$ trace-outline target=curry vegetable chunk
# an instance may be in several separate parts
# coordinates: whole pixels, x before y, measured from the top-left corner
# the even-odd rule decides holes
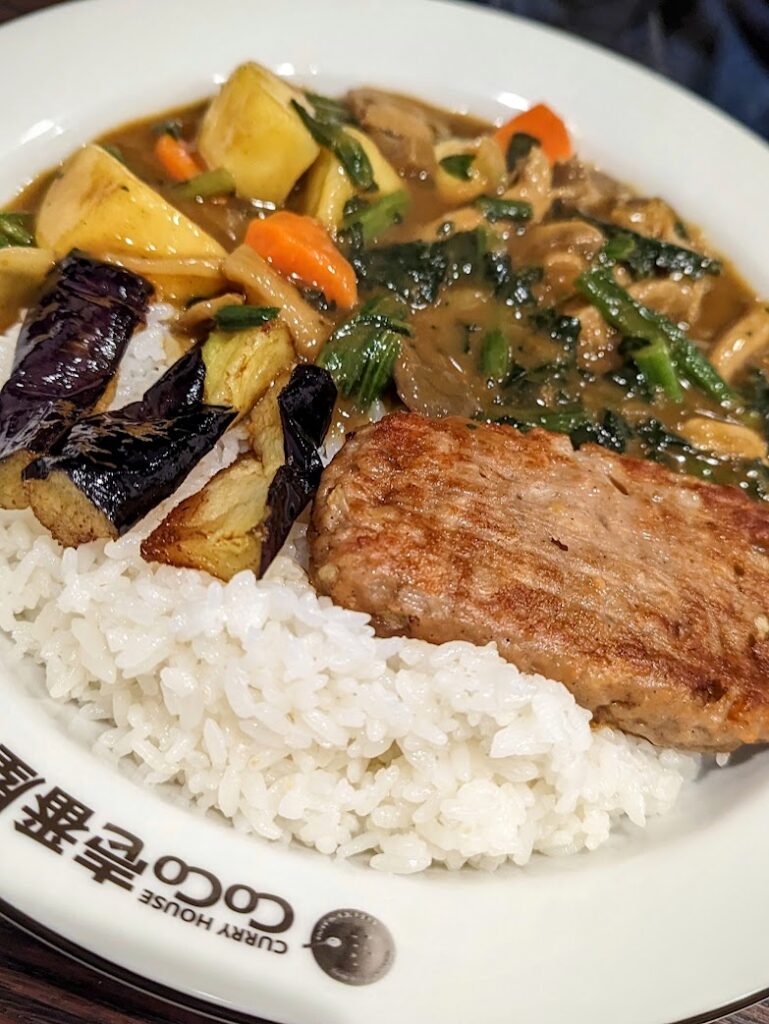
[[[98,256],[112,254],[141,257],[224,257],[224,249],[197,224],[183,215],[100,145],[90,145],[77,152],[64,167],[60,176],[53,181],[39,209],[36,227],[38,242],[59,257],[76,247]]]
[[[223,167],[232,174],[238,194],[248,199],[257,199],[279,204],[283,202],[297,180],[318,156],[319,149],[290,104],[300,94],[268,70],[249,62],[235,71],[212,102],[202,121],[199,138],[200,152],[210,167]]]
[[[156,298],[179,309],[169,353],[177,357],[192,345],[208,344],[209,359],[237,346],[215,317],[222,304],[274,309],[274,345],[264,343],[248,380],[231,362],[228,382],[257,395],[299,361],[326,366],[340,391],[333,425],[337,436],[384,412],[405,409],[433,417],[452,415],[525,429],[537,427],[566,434],[575,448],[592,443],[764,499],[769,495],[769,313],[729,263],[711,248],[703,234],[660,197],[645,197],[579,158],[562,115],[540,102],[496,125],[369,86],[331,97],[249,61],[234,69],[217,94],[204,102],[121,127],[77,152],[52,175],[43,176],[0,217],[0,310],[9,322],[40,290],[44,270],[76,244],[90,255],[120,264],[153,284]]]

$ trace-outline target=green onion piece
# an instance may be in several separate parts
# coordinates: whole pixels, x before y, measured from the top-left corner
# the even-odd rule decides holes
[[[653,354],[664,350],[668,352],[678,376],[688,380],[710,398],[724,405],[735,404],[738,398],[705,356],[681,330],[667,318],[636,302],[629,293],[616,283],[608,270],[598,268],[585,272],[577,279],[577,290],[595,306],[609,324],[619,330],[625,337],[642,339],[653,347]],[[631,356],[637,361],[638,352],[634,351]]]
[[[486,220],[492,223],[505,220],[512,221],[522,221],[529,220],[533,214],[533,209],[530,203],[522,200],[512,200],[488,197],[483,196],[476,200],[476,204],[482,212]]]
[[[124,165],[126,163],[124,155],[120,147],[113,144],[105,143],[100,146],[104,150],[120,163]]]
[[[511,138],[506,153],[506,163],[508,171],[513,171],[519,160],[527,156],[533,147],[540,145],[540,141],[535,137],[523,132],[519,132],[514,134]]]
[[[155,124],[152,128],[152,133],[158,136],[167,134],[178,140],[182,138],[182,124],[180,120],[174,118]]]
[[[481,369],[487,380],[495,380],[501,382],[507,378],[511,368],[511,356],[510,347],[507,339],[501,330],[497,328],[487,333],[483,340],[480,357]]]
[[[377,312],[365,312],[365,306],[355,319],[355,325],[366,325],[371,326],[397,334],[412,337],[413,332],[410,326],[403,320]]]
[[[369,204],[352,201],[345,207],[345,213],[341,228],[348,229],[357,224],[363,243],[369,243],[380,237],[393,225],[401,222],[410,202],[410,198],[406,190],[400,190],[374,201]]]
[[[228,305],[217,310],[213,318],[217,329],[225,331],[236,331],[251,328],[260,327],[274,320],[280,311],[278,307],[260,307],[248,305]]]
[[[320,354],[318,364],[330,372],[341,393],[347,397],[356,397],[359,407],[366,409],[379,397],[391,379],[400,350],[402,335],[411,331],[404,319],[406,307],[403,301],[392,295],[384,295],[371,300],[364,305],[359,312],[339,326],[330,337]]]
[[[629,354],[642,374],[648,386],[653,390],[661,390],[672,402],[681,403],[683,396],[676,369],[669,346],[659,339],[651,344],[642,339],[625,339],[619,350],[624,354]]]
[[[740,404],[737,396],[700,349],[677,328],[671,324],[676,336],[672,343],[674,361],[679,372],[706,395],[723,405],[731,405]]]
[[[312,105],[319,120],[329,124],[356,124],[356,120],[349,109],[340,101],[309,91],[305,91],[305,95]]]
[[[599,254],[599,262],[611,264],[615,262],[621,262],[626,260],[633,256],[636,247],[633,238],[628,234],[618,234],[607,241]]]
[[[591,422],[581,405],[568,408],[553,410],[538,407],[528,408],[513,408],[506,410],[505,415],[492,421],[525,429],[537,427],[554,432],[565,433],[570,433]]]
[[[224,168],[220,168],[204,172],[183,183],[173,186],[173,193],[176,198],[188,200],[212,198],[219,196],[232,195],[235,191],[235,182],[230,172]]]
[[[471,173],[472,165],[475,159],[474,154],[454,154],[445,157],[439,161],[441,168],[448,174],[455,178],[466,181],[471,180]]]
[[[0,247],[18,246],[25,247],[31,247],[35,245],[35,238],[30,228],[32,221],[32,215],[27,213],[10,213],[0,213],[0,234],[4,237]]]
[[[371,191],[377,188],[371,163],[359,142],[343,130],[338,123],[324,121],[319,117],[313,117],[303,105],[292,99],[291,103],[293,108],[310,134],[318,145],[328,149],[336,156],[353,184],[362,191]]]

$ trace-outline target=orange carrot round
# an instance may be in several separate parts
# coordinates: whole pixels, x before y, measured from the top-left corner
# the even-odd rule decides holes
[[[190,153],[184,143],[167,133],[162,133],[155,142],[154,153],[167,175],[176,182],[184,182],[201,173],[203,169],[199,162]]]
[[[289,211],[281,210],[263,219],[251,220],[244,241],[285,276],[294,275],[307,285],[321,290],[327,299],[335,302],[340,308],[350,308],[357,303],[357,283],[354,269],[339,251],[322,225],[316,219]]]
[[[525,133],[537,139],[550,162],[555,163],[569,159],[573,152],[570,138],[564,123],[547,105],[540,103],[517,115],[495,131],[494,137],[505,154],[513,135],[520,133]]]

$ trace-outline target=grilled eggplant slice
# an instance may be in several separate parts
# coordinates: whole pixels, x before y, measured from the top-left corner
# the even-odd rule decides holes
[[[294,368],[288,383],[276,397],[269,393],[257,408],[250,424],[252,440],[259,453],[247,453],[217,474],[200,492],[178,505],[142,544],[141,553],[146,560],[203,570],[226,581],[241,571],[251,570],[261,577],[284,543],[294,522],[317,490],[322,470],[319,448],[328,429],[336,397],[336,389],[328,372],[307,364]],[[275,441],[278,428],[282,433],[283,452],[280,460],[275,457]]]
[[[271,480],[260,459],[252,453],[245,453],[229,466],[219,472],[198,492],[176,507],[141,545],[143,559],[181,567],[200,569],[223,580],[228,580],[241,571],[257,567],[261,564],[262,528]]]
[[[19,335],[11,377],[0,391],[0,508],[23,508],[29,503],[21,477],[22,471],[36,456],[46,453],[80,415],[88,414],[103,395],[115,373],[127,343],[139,323],[143,322],[152,288],[146,280],[128,270],[73,252],[62,260],[49,276],[39,301],[29,311]]]
[[[273,380],[293,364],[295,357],[290,331],[282,321],[276,320],[264,326],[236,331],[215,331],[210,334],[202,349],[206,370],[204,402],[214,405],[228,405],[238,410],[239,416],[247,414],[265,393]]]
[[[319,450],[330,424],[337,393],[331,374],[317,366],[301,365],[294,370],[288,385],[280,394],[278,402],[284,438],[285,464],[278,468],[270,486],[267,501],[269,513],[265,524],[259,575],[264,573],[285,542],[295,521],[314,496],[319,485],[323,467]]]
[[[179,359],[139,401],[117,410],[94,415],[78,421],[50,454],[31,462],[24,472],[31,508],[37,517],[64,546],[76,546],[103,537],[117,538],[172,493],[199,461],[211,449],[237,415],[233,408],[207,406],[203,401],[206,373],[202,352],[198,346]]]

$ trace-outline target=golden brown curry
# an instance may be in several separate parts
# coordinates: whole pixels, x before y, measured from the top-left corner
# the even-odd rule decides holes
[[[765,495],[766,417],[769,406],[769,313],[729,264],[717,259],[696,227],[684,223],[661,198],[645,198],[575,157],[553,161],[536,136],[514,131],[505,153],[493,138],[494,126],[395,95],[363,88],[336,102],[309,95],[308,104],[324,130],[364,136],[403,193],[394,216],[370,238],[356,221],[356,204],[369,214],[386,188],[358,190],[334,216],[323,204],[330,184],[316,170],[326,151],[290,187],[284,204],[236,193],[202,195],[180,188],[157,157],[157,137],[168,131],[194,155],[209,103],[142,120],[107,133],[99,143],[227,251],[240,253],[251,222],[270,217],[278,206],[319,218],[358,274],[359,304],[350,310],[329,303],[316,283],[288,274],[274,305],[284,308],[300,354],[326,362],[346,396],[341,412],[368,414],[373,399],[436,416],[451,414],[569,432],[575,445],[591,441]],[[160,286],[159,293],[191,307],[181,326],[194,333],[210,315],[219,294],[254,303],[254,296],[229,262],[212,268],[209,285],[199,296]],[[357,392],[339,352],[349,337],[365,348],[365,329],[385,332],[394,355],[373,391]],[[10,207],[37,215],[57,170],[34,182]],[[400,304],[369,315],[365,309],[383,295]],[[195,312],[197,297],[215,303]],[[114,256],[142,273],[130,256]],[[627,328],[630,321],[640,326],[640,337]]]

